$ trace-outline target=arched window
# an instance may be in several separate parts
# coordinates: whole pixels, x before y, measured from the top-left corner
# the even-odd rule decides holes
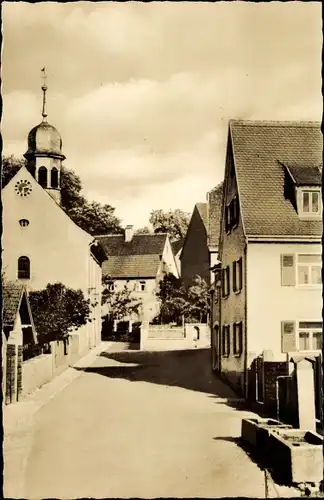
[[[199,327],[195,326],[194,328],[195,332],[195,339],[193,340],[199,340],[200,338],[200,331]]]
[[[38,181],[41,186],[45,188],[47,187],[47,171],[46,167],[43,166],[39,168],[38,175]]]
[[[25,256],[21,256],[18,260],[18,279],[30,279],[30,262],[29,258]]]
[[[58,188],[58,169],[55,167],[53,167],[51,171],[51,187],[54,188]]]

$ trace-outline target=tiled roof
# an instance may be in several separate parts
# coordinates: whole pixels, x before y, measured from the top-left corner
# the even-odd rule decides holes
[[[112,256],[131,255],[162,255],[164,248],[167,236],[165,233],[161,234],[152,234],[134,235],[130,242],[125,242],[125,238],[124,235],[110,235],[96,236],[96,237],[102,246],[108,258]]]
[[[208,245],[214,247],[218,247],[219,242],[220,228],[221,211],[223,191],[223,183],[221,183],[208,193]]]
[[[255,122],[232,120],[230,124],[230,134],[237,177],[240,200],[246,234],[250,236],[322,236],[322,224],[321,220],[313,221],[300,220],[296,211],[290,200],[285,198],[284,193],[285,165],[293,165],[298,167],[309,168],[320,167],[322,163],[322,136],[319,122]]]
[[[312,167],[313,166],[304,167],[306,166],[293,166],[285,165],[285,166],[291,177],[294,183],[298,186],[321,186],[322,176],[320,169],[316,166]]]
[[[4,284],[2,288],[3,314],[3,326],[13,326],[16,319],[23,291],[23,285],[19,283],[12,282]]]
[[[102,269],[103,275],[115,278],[141,278],[156,277],[160,262],[160,257],[162,256],[166,241],[167,235],[163,233],[159,234],[152,234],[134,235],[130,242],[125,242],[125,235],[100,236],[96,237],[103,247],[108,258],[102,265]]]
[[[184,242],[184,238],[171,242],[171,244],[172,250],[174,255],[178,255],[177,254],[181,249],[183,246]]]
[[[205,226],[207,232],[208,228],[208,212],[207,203],[196,203],[196,207]]]
[[[112,278],[155,278],[159,268],[160,262],[160,256],[156,254],[154,255],[146,254],[148,255],[128,255],[110,256],[102,265],[102,272],[104,276],[108,276]]]

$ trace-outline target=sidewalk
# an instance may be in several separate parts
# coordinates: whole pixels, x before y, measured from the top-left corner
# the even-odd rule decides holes
[[[88,353],[72,366],[48,383],[25,397],[19,402],[3,406],[3,419],[4,441],[3,445],[4,465],[4,496],[14,498],[23,498],[24,494],[25,474],[25,470],[28,457],[33,441],[33,422],[35,414],[49,401],[84,372],[76,370],[72,367],[82,367],[91,365],[99,354],[112,344],[108,342],[102,342]],[[10,484],[10,491],[7,489]]]
[[[82,372],[73,369],[73,367],[82,367],[91,365],[95,360],[97,356],[112,344],[109,342],[102,342],[81,358],[73,365],[52,380],[30,394],[26,395],[21,401],[8,405],[3,405],[3,424],[5,436],[15,432],[17,430],[21,429],[21,426],[30,424],[34,414],[45,404],[60,391],[64,389],[69,383],[79,376]]]

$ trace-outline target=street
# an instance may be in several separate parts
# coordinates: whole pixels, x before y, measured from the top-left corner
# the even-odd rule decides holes
[[[234,393],[210,372],[209,350],[199,350],[149,353],[127,350],[123,350],[124,346],[117,344],[97,356],[93,364],[76,368],[80,375],[39,409],[35,415],[24,467],[24,498],[127,497],[199,497],[238,496],[265,497],[264,474],[240,446],[238,440],[242,418],[248,416],[249,412],[239,409],[241,405]],[[10,494],[10,483],[6,491]]]

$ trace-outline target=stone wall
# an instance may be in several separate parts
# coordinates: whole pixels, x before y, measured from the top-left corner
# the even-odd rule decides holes
[[[52,354],[49,354],[36,357],[24,362],[22,368],[22,394],[25,395],[29,394],[46,383],[53,379],[54,373],[53,358]]]
[[[149,351],[162,350],[182,350],[207,347],[210,347],[210,330],[209,325],[196,323],[198,324],[187,324],[182,327],[173,327],[169,325],[150,325],[144,324],[141,328],[141,342],[140,346],[141,350]]]

